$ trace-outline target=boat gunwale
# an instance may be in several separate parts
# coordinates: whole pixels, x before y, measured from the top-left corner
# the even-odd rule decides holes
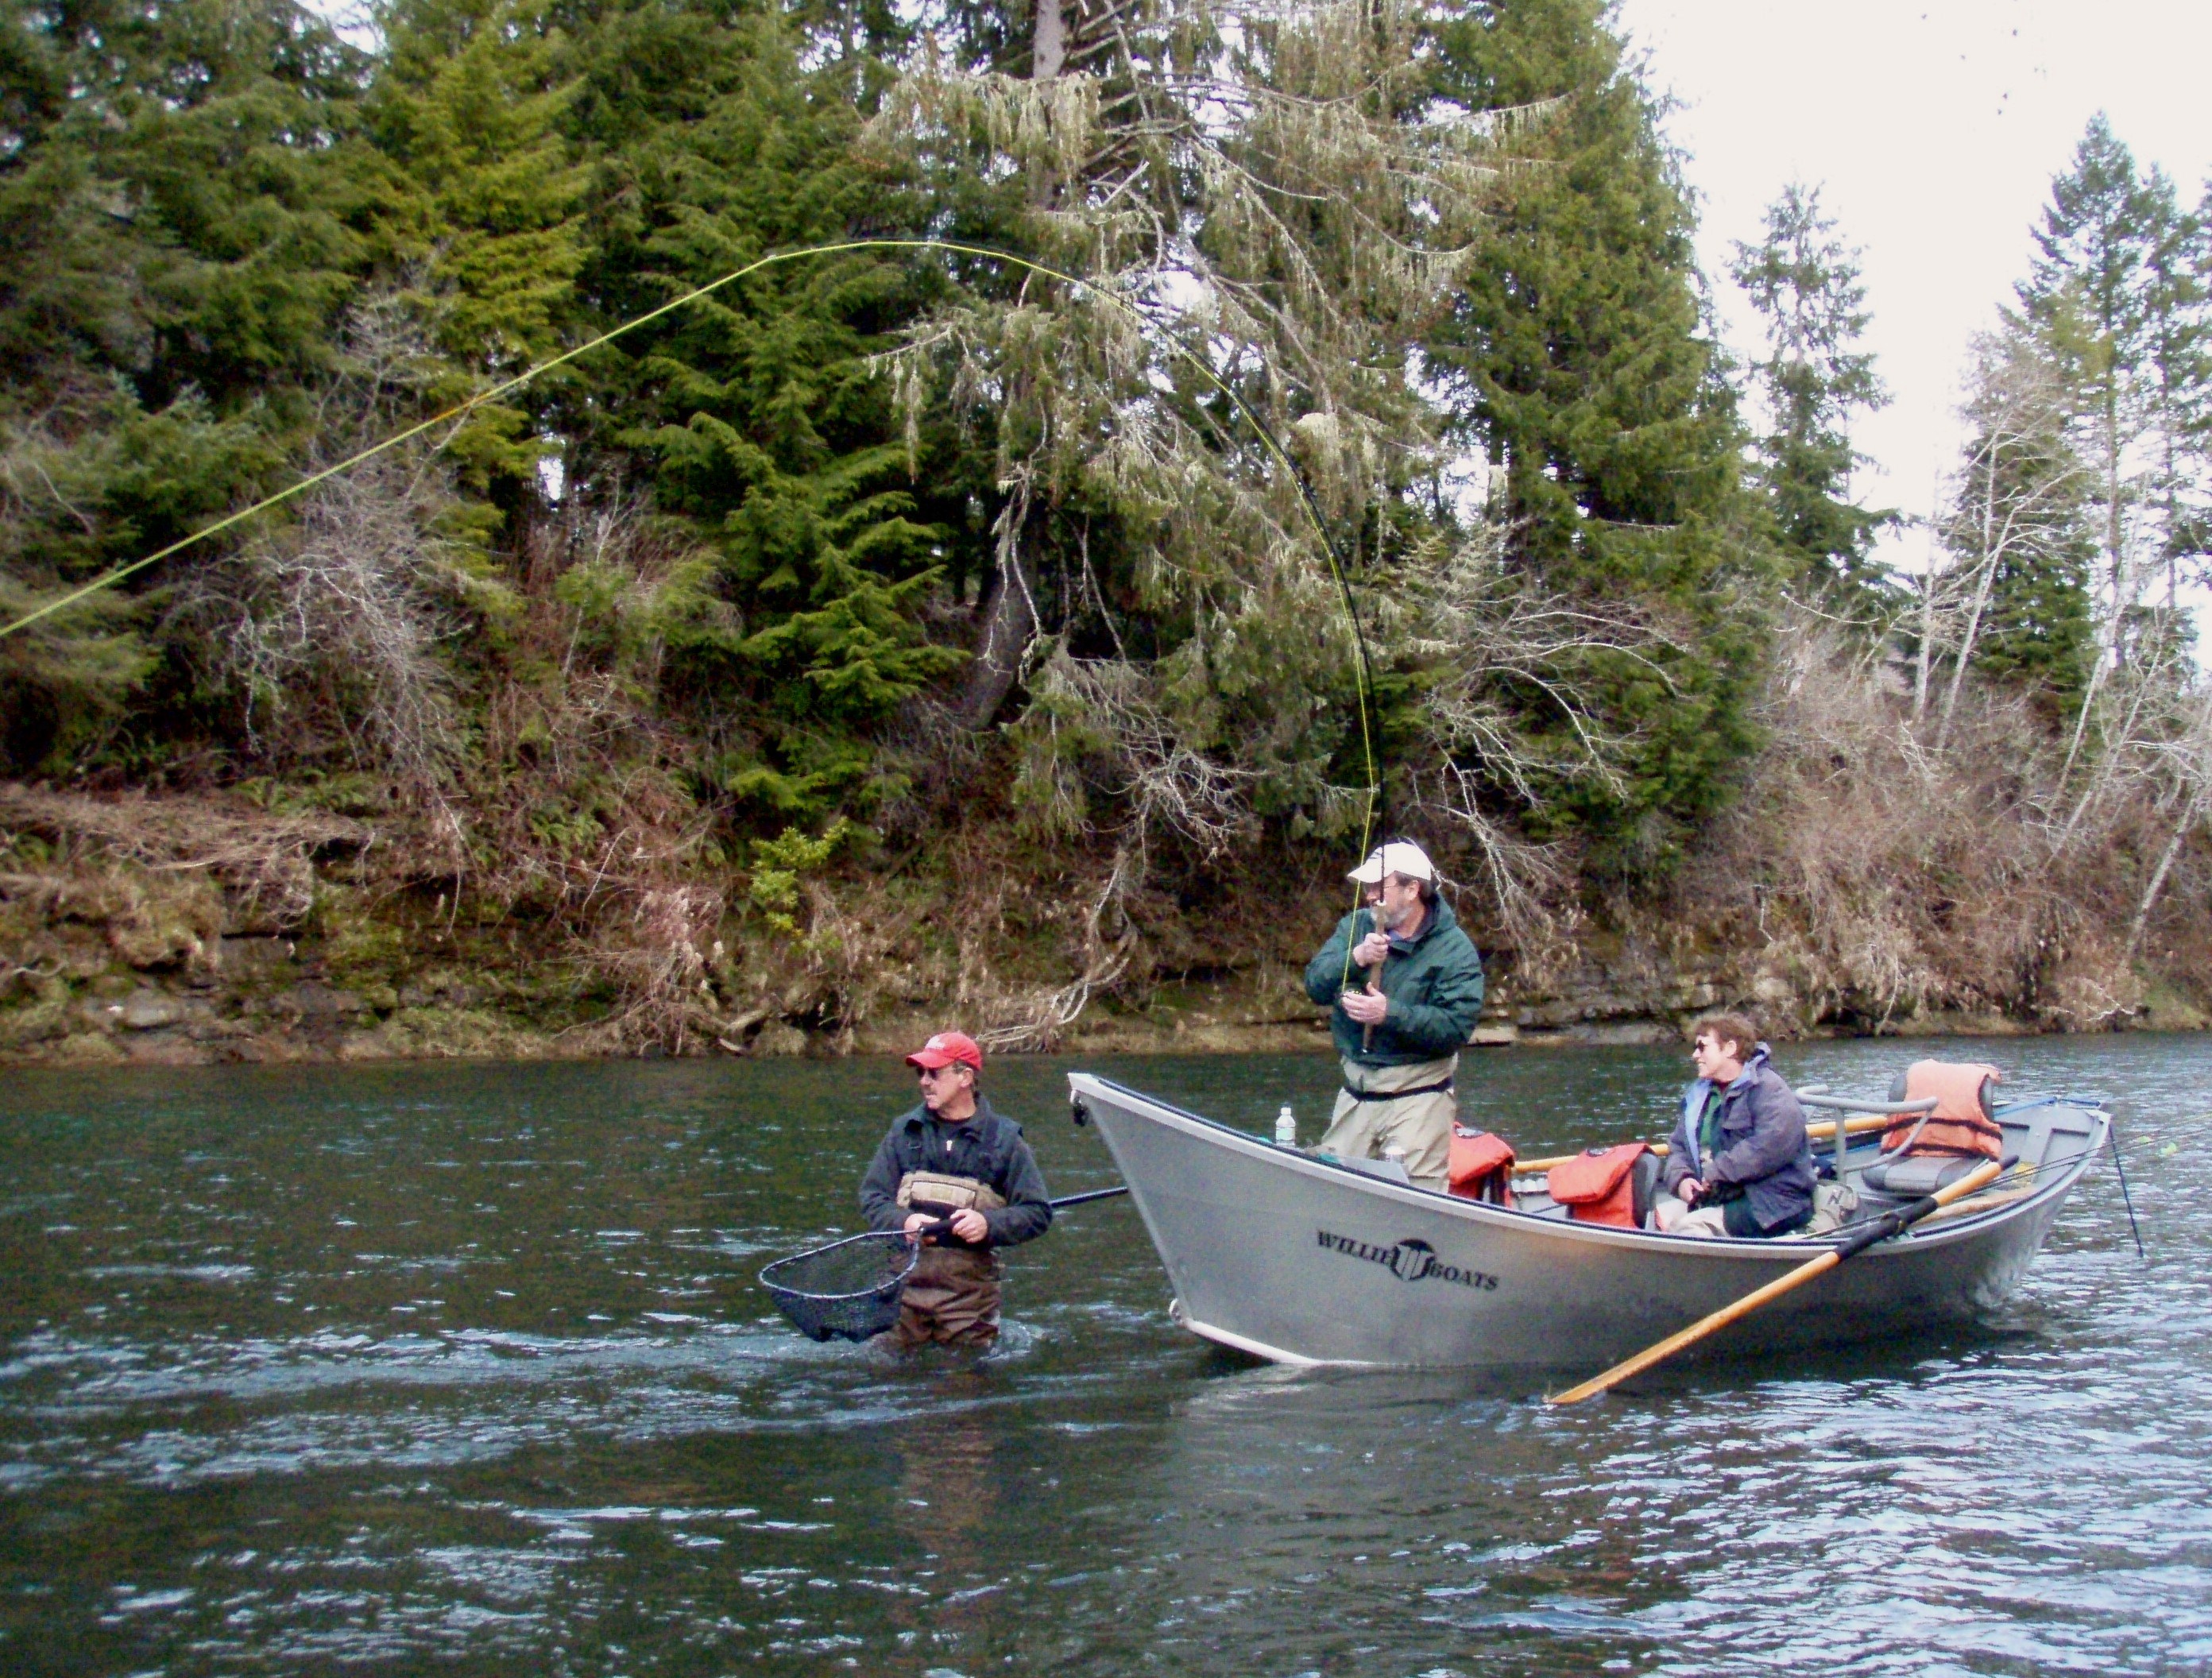
[[[1769,1263],[1792,1252],[1811,1256],[1833,1249],[1860,1230],[1856,1224],[1819,1237],[1765,1239],[1697,1236],[1623,1228],[1561,1219],[1387,1180],[1346,1164],[1280,1146],[1252,1133],[1185,1110],[1096,1073],[1070,1072],[1070,1083],[1085,1079],[1103,1093],[1141,1103],[1176,1128],[1194,1129],[1200,1138],[1249,1152],[1255,1159],[1349,1186],[1385,1200],[1432,1210],[1441,1206],[1471,1221],[1576,1242],[1709,1255],[1735,1262]],[[2013,1223],[2067,1194],[2093,1163],[2110,1131],[2109,1110],[2056,1097],[2010,1109],[2016,1112],[2055,1106],[2089,1116],[2094,1127],[2088,1144],[2045,1181],[2015,1201],[1911,1231],[1905,1238],[1878,1242],[1863,1256],[1893,1258],[1958,1245]],[[1144,1190],[1129,1183],[1142,1208]]]

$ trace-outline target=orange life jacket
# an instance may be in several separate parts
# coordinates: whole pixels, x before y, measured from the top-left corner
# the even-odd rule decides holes
[[[1913,1102],[1936,1097],[1939,1104],[1927,1115],[1893,1114],[1883,1131],[1881,1146],[1887,1152],[1995,1158],[2000,1157],[2003,1133],[1996,1122],[1989,1088],[2002,1076],[1997,1068],[1983,1063],[1947,1063],[1929,1060],[1914,1062],[1906,1072],[1905,1099]]]
[[[1449,1146],[1448,1183],[1449,1193],[1459,1197],[1510,1204],[1510,1180],[1516,1156],[1513,1147],[1500,1138],[1485,1131],[1471,1129],[1454,1122]]]
[[[1567,1207],[1571,1219],[1630,1228],[1637,1227],[1633,1194],[1633,1167],[1648,1149],[1644,1143],[1632,1142],[1590,1150],[1550,1170],[1547,1189],[1554,1201]]]

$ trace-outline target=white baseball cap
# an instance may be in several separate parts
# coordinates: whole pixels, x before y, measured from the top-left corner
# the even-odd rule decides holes
[[[1400,875],[1424,881],[1435,881],[1436,871],[1426,854],[1417,845],[1407,841],[1391,841],[1377,848],[1359,867],[1351,872],[1347,878],[1357,884],[1378,885],[1386,875]]]

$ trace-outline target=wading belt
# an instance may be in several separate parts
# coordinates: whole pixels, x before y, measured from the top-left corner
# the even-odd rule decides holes
[[[1391,1091],[1364,1091],[1355,1089],[1347,1083],[1342,1085],[1343,1092],[1357,1103],[1384,1103],[1438,1092],[1451,1092],[1454,1089],[1454,1080],[1449,1079],[1443,1081]]]

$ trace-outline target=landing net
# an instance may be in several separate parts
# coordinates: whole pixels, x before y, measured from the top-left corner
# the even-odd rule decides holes
[[[761,1270],[758,1280],[781,1311],[804,1334],[817,1342],[839,1338],[860,1342],[891,1328],[897,1318],[902,1286],[917,1261],[920,1249],[900,1233],[874,1231],[775,1262]]]

